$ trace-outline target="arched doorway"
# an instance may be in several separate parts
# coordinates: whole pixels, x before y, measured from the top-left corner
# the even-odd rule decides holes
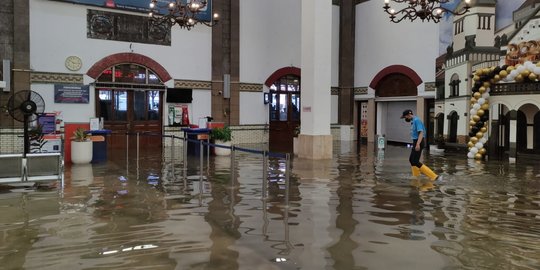
[[[525,114],[521,110],[517,110],[517,120],[516,141],[516,148],[518,152],[522,152],[522,153],[527,151],[527,118]]]
[[[161,149],[163,97],[165,87],[160,79],[154,71],[147,67],[139,64],[131,63],[124,63],[106,67],[96,79],[95,85],[96,109],[96,116],[104,118],[104,128],[112,131],[109,141],[109,147],[114,148],[121,148],[126,146],[126,134],[131,134],[129,141],[131,146],[135,146],[137,142],[135,134],[142,134],[139,138],[139,146],[156,149]]]
[[[300,76],[291,74],[280,77],[270,85],[269,98],[269,131],[269,147],[271,151],[284,152],[292,152],[293,148],[293,138],[295,135],[295,131],[300,125]]]
[[[448,119],[449,120],[448,123],[449,124],[448,131],[448,142],[452,143],[456,143],[457,141],[457,133],[458,123],[459,117],[457,112],[455,111],[453,111],[449,114]]]
[[[437,139],[443,139],[440,137],[444,136],[444,115],[443,113],[439,113],[436,118],[436,134],[435,134]]]

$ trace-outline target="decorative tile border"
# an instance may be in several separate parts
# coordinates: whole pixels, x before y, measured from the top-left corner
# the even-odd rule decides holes
[[[185,80],[174,80],[174,87],[177,88],[183,88],[202,89],[206,89],[210,90],[211,88],[211,82],[207,81],[186,80]]]
[[[358,87],[354,88],[354,95],[364,95],[368,94],[368,87]]]
[[[40,72],[31,72],[30,79],[31,83],[56,83],[79,84],[83,84],[83,74],[56,73]]]
[[[263,86],[262,84],[250,83],[240,83],[240,91],[245,92],[262,92],[263,90]]]

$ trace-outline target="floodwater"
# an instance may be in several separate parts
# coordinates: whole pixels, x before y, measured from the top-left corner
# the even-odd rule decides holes
[[[408,161],[409,148],[391,145],[383,152],[337,144],[333,160],[315,161],[292,158],[288,184],[285,159],[268,159],[268,186],[263,185],[263,159],[259,154],[236,152],[234,174],[231,174],[231,157],[211,157],[209,167],[204,164],[202,182],[199,169],[199,159],[190,158],[184,179],[181,162],[161,154],[148,152],[142,154],[139,160],[131,156],[128,160],[116,157],[105,164],[66,166],[64,187],[53,187],[3,189],[0,193],[0,269],[278,269],[540,269],[540,168],[537,161],[527,159],[511,164],[507,161],[469,161],[464,154],[449,154],[433,150],[424,157],[425,162],[444,178],[433,184],[424,177],[412,178]]]

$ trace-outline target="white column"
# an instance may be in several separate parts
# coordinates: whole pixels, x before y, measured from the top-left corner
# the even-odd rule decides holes
[[[302,0],[302,17],[301,21],[302,25],[301,42],[301,77],[302,99],[301,124],[301,133],[299,137],[299,157],[314,159],[324,159],[332,157],[332,138],[330,129],[331,115],[331,47],[332,5],[332,1],[324,0]]]

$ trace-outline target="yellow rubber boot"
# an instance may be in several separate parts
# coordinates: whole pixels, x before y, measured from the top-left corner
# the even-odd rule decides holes
[[[415,177],[419,176],[421,174],[420,169],[416,166],[411,166],[412,174]]]
[[[427,176],[430,180],[435,181],[438,177],[438,175],[433,172],[430,168],[425,165],[423,165],[420,168],[421,173],[422,173]]]

